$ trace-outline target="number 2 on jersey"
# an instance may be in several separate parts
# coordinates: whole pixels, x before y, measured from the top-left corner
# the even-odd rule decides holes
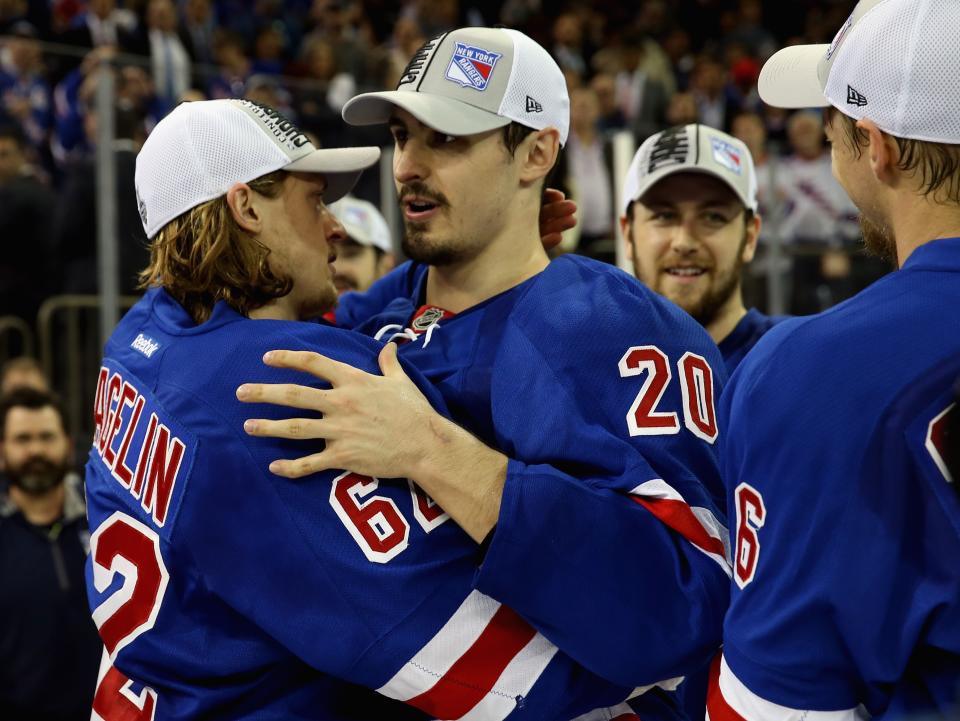
[[[130,680],[109,663],[120,649],[154,626],[170,576],[161,557],[158,534],[143,524],[118,510],[101,524],[91,537],[91,556],[95,589],[102,593],[109,589],[118,573],[123,576],[123,583],[92,613],[110,660],[105,659],[106,669],[98,683],[93,704],[93,717],[109,721],[150,721],[155,715],[156,693],[146,686],[139,694],[132,693]]]
[[[619,370],[621,377],[644,376],[643,384],[626,416],[630,436],[677,434],[681,430],[677,412],[657,410],[672,378],[671,366],[667,355],[657,347],[648,345],[630,347],[619,361]],[[706,360],[701,356],[687,351],[677,362],[677,366],[683,401],[684,426],[693,434],[711,444],[715,442],[718,434],[714,398],[713,372]]]

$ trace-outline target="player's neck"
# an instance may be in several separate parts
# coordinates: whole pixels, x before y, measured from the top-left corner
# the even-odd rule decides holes
[[[742,294],[739,286],[718,312],[712,321],[704,326],[716,345],[721,342],[732,333],[737,325],[747,312],[742,299]]]
[[[530,223],[522,225],[507,222],[501,226],[505,229],[497,236],[492,238],[477,256],[462,263],[430,267],[426,287],[426,302],[456,313],[461,312],[485,300],[516,286],[545,269],[550,261],[540,241],[538,226],[535,219]]]
[[[30,524],[38,526],[47,526],[62,516],[65,496],[65,488],[63,482],[39,497],[25,492],[16,486],[9,486],[9,498]]]
[[[960,208],[932,202],[926,199],[918,199],[911,197],[908,201],[900,204],[892,210],[892,229],[896,240],[897,260],[898,267],[902,267],[914,250],[932,240],[945,238],[960,237]]]

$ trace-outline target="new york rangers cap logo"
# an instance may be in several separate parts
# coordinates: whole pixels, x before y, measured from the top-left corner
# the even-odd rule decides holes
[[[456,42],[453,54],[445,74],[445,78],[462,86],[472,88],[479,91],[485,91],[498,60],[502,57],[501,53],[491,52],[478,47],[460,42]]]
[[[714,160],[720,165],[738,175],[742,174],[742,160],[739,150],[730,144],[718,138],[711,138],[712,152]]]

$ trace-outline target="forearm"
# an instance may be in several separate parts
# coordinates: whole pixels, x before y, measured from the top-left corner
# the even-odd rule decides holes
[[[499,516],[508,460],[503,454],[489,447],[465,430],[438,414],[433,414],[425,425],[423,436],[410,476],[475,541],[481,542],[494,527]]]

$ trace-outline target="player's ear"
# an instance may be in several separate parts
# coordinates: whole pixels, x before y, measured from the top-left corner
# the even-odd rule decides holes
[[[891,186],[896,180],[897,174],[897,163],[899,159],[899,149],[894,138],[886,134],[872,121],[865,119],[856,121],[856,127],[866,133],[868,137],[868,144],[867,153],[871,168],[875,176],[882,182]]]
[[[747,263],[752,261],[755,254],[762,225],[762,218],[756,213],[748,213],[748,216],[745,223],[745,234],[744,245],[742,253],[742,262]]]
[[[252,234],[258,234],[262,229],[262,217],[256,202],[256,193],[245,183],[236,183],[227,191],[226,200],[234,220],[240,228]]]
[[[547,128],[530,134],[523,142],[518,150],[518,154],[522,153],[522,166],[520,170],[520,179],[523,183],[532,184],[546,177],[556,162],[560,148],[560,140],[559,131],[554,128]]]
[[[627,215],[619,216],[619,223],[624,244],[625,244],[625,257],[632,262],[634,253],[633,243],[631,235],[631,222],[629,216],[632,211],[632,206]]]

